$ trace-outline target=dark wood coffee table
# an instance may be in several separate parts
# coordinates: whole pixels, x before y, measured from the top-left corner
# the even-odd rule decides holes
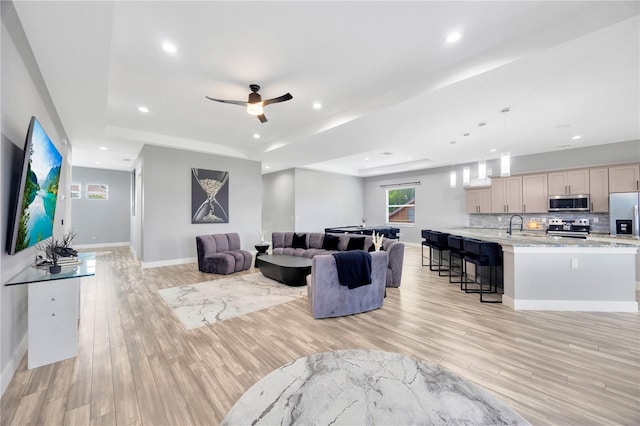
[[[297,256],[285,255],[262,255],[256,259],[257,266],[264,276],[275,280],[289,286],[301,286],[306,285],[306,276],[311,274],[312,259]]]

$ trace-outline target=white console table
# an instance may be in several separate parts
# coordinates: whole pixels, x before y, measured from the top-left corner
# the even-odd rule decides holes
[[[43,269],[30,266],[10,280],[4,285],[28,285],[28,369],[35,368],[77,356],[78,322],[80,318],[80,302],[81,278],[95,275],[95,253],[78,253],[78,260],[82,263],[63,267],[59,274],[50,274],[47,269]]]

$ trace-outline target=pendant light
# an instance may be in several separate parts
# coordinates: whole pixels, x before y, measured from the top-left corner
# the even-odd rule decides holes
[[[470,184],[470,167],[466,166],[464,166],[462,172],[462,176],[463,186],[469,186]],[[467,137],[470,135],[467,131],[463,136]]]
[[[501,155],[501,174],[500,172],[501,177],[506,177],[510,176],[510,154],[507,148],[507,130],[506,115],[511,109],[507,107],[503,108],[501,112],[504,114],[504,135],[505,147],[504,151]]]
[[[486,161],[483,159],[481,159],[478,164],[478,179],[480,180],[484,180],[487,178]],[[486,124],[485,122],[480,122],[479,125],[481,129],[481,146],[483,150],[484,148],[484,129],[483,129]]]
[[[450,183],[450,188],[456,188],[457,184],[457,173],[455,169],[454,168],[454,164],[452,161],[452,165],[449,177]],[[456,141],[451,141],[450,143],[451,145],[455,145]]]
[[[487,177],[486,161],[484,160],[480,160],[478,164],[478,179],[481,180],[485,180]]]

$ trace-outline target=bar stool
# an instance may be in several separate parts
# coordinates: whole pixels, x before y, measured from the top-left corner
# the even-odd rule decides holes
[[[429,234],[431,231],[427,229],[428,230],[422,230],[421,233],[423,240],[421,244],[422,249],[422,266],[427,266],[425,263],[425,254],[424,256],[425,247],[427,247],[430,254],[430,247],[431,249],[430,243]],[[431,258],[426,258],[429,259]]]
[[[429,267],[431,271],[437,271],[439,276],[443,276],[442,272],[448,272],[449,268],[447,258],[447,265],[445,266],[443,253],[449,250],[448,243],[448,237],[451,234],[437,231],[429,231],[430,249],[430,258]],[[434,258],[434,251],[437,251],[437,263],[433,264]]]
[[[464,291],[467,293],[479,293],[481,303],[502,303],[502,300],[488,300],[484,299],[483,295],[488,293],[493,294],[497,294],[498,290],[498,272],[497,268],[501,265],[501,254],[502,250],[499,244],[492,242],[473,240],[475,239],[465,239],[463,243],[466,254],[463,259],[465,263],[467,262],[475,265],[474,281],[468,281],[466,275],[464,278]],[[479,270],[484,267],[489,267],[489,287],[487,292],[485,289],[485,284],[482,280],[478,280]],[[478,289],[470,290],[467,285],[471,283],[478,284]]]
[[[449,283],[459,283],[462,285],[465,270],[464,265],[465,265],[464,258],[465,254],[464,247],[464,238],[459,236],[451,235],[448,237],[449,257]],[[459,259],[459,263],[460,271],[458,275],[455,270],[456,264],[455,259]],[[459,276],[459,281],[455,281],[452,279]]]

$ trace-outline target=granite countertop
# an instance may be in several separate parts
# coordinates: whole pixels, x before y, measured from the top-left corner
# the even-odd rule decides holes
[[[600,235],[596,237],[589,236],[587,239],[562,237],[558,236],[548,236],[544,230],[534,230],[514,231],[512,235],[507,234],[506,229],[472,228],[463,228],[441,229],[440,231],[462,236],[481,239],[515,247],[619,247],[623,248],[633,247],[640,244],[640,240],[635,240],[607,235]]]

